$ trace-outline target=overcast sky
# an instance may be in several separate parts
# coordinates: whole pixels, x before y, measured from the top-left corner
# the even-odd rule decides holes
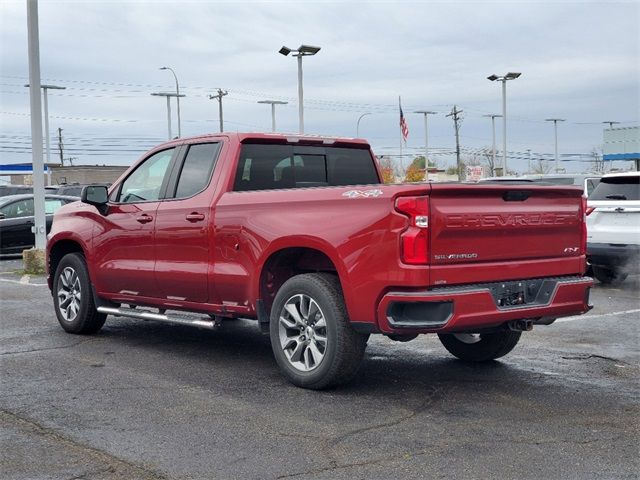
[[[49,93],[51,135],[62,127],[66,155],[81,164],[130,164],[146,149],[166,139],[166,101],[149,93],[176,89],[172,74],[157,68],[166,64],[176,70],[184,97],[181,102],[183,136],[218,131],[217,102],[207,99],[218,87],[230,92],[223,98],[225,131],[268,131],[271,127],[270,108],[255,102],[271,98],[290,102],[277,108],[278,131],[298,131],[296,60],[277,54],[280,46],[320,45],[317,56],[304,58],[305,124],[307,133],[355,136],[357,119],[364,112],[359,135],[369,139],[378,155],[399,153],[398,98],[400,94],[411,134],[405,152],[418,154],[424,149],[424,122],[413,110],[430,109],[440,113],[429,118],[429,143],[440,166],[453,165],[454,123],[445,116],[455,104],[464,111],[460,142],[465,152],[491,146],[491,122],[484,114],[501,113],[501,84],[485,79],[491,73],[522,72],[522,77],[507,84],[509,165],[524,172],[527,148],[537,155],[554,153],[553,125],[543,120],[554,116],[568,120],[559,126],[560,154],[587,154],[602,145],[603,121],[619,121],[623,127],[640,123],[640,1],[612,2],[515,1],[491,2],[276,2],[148,2],[114,1],[92,2],[43,1],[39,2],[41,81],[68,87],[65,91]],[[30,162],[30,142],[28,78],[26,1],[0,2],[0,102],[0,163]],[[589,169],[589,164],[570,163],[568,170]],[[501,146],[502,123],[496,119],[497,143]]]

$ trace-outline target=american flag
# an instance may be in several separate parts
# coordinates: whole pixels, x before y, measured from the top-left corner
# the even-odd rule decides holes
[[[409,133],[408,125],[407,124],[402,110],[400,97],[399,96],[399,101],[400,121],[399,125],[400,123],[401,134],[404,141],[406,143]]]

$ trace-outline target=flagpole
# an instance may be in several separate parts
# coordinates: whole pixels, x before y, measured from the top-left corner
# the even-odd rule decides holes
[[[400,143],[400,166],[401,174],[404,175],[403,156],[403,140],[402,125],[400,121],[399,123]],[[399,110],[401,113],[401,96],[399,96]]]

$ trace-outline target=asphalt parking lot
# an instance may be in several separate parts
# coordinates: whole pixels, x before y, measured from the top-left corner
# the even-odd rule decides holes
[[[489,365],[469,366],[448,355],[435,336],[423,336],[409,343],[397,343],[380,336],[371,337],[362,369],[354,383],[335,391],[313,392],[293,387],[279,375],[267,340],[252,321],[231,321],[214,331],[110,317],[99,334],[85,337],[68,335],[58,326],[44,277],[23,277],[19,260],[0,260],[0,441],[0,477],[6,479],[268,479],[450,478],[543,479],[638,478],[640,474],[640,351],[640,278],[632,277],[619,288],[596,286],[592,291],[593,310],[581,318],[569,318],[526,334],[511,355]]]

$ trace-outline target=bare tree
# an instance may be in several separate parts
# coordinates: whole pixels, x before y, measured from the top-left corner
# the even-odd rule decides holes
[[[544,175],[549,174],[552,170],[552,165],[548,162],[541,158],[538,158],[533,162],[532,167],[532,173]]]

